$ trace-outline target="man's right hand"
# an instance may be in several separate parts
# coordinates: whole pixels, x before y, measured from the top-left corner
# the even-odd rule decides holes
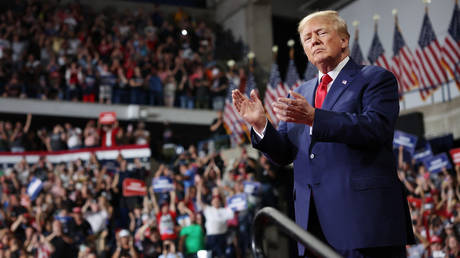
[[[237,89],[232,91],[232,95],[233,103],[237,110],[244,120],[250,124],[258,133],[261,133],[265,127],[267,119],[266,117],[264,108],[261,101],[257,95],[256,91],[252,90],[250,94],[250,99],[248,98]]]

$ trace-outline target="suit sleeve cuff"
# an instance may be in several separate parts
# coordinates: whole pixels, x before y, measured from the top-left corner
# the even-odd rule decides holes
[[[256,131],[254,127],[252,128],[255,133],[259,138],[259,140],[263,139],[266,131],[268,122],[266,118],[266,122],[264,128],[260,134],[257,130]]]

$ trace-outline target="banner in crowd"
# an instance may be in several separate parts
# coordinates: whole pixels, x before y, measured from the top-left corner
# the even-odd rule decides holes
[[[260,190],[261,186],[260,182],[246,181],[244,181],[243,184],[244,188],[244,192],[249,194],[256,195]]]
[[[460,148],[450,149],[450,154],[452,158],[453,163],[460,166]]]
[[[153,178],[152,183],[152,187],[153,185],[154,192],[160,193],[172,191],[174,188],[173,182],[172,178],[163,176],[159,176],[161,177]]]
[[[242,211],[246,209],[247,209],[248,206],[247,195],[243,193],[239,194],[236,194],[232,196],[227,199],[227,206],[234,211]]]
[[[113,124],[117,121],[116,114],[115,112],[101,112],[99,116],[99,121],[101,124],[108,125]]]
[[[446,153],[440,153],[440,154],[430,157],[424,160],[424,164],[426,168],[426,169],[432,173],[437,173],[441,172],[443,168],[449,169],[453,168],[450,162]]]
[[[39,194],[43,187],[43,182],[39,179],[34,177],[29,184],[27,188],[27,193],[29,196],[31,201],[35,200],[36,198]]]
[[[427,142],[425,146],[421,149],[419,149],[414,153],[412,158],[416,161],[418,162],[422,162],[426,159],[433,156],[433,155],[430,144]]]
[[[52,152],[42,151],[15,153],[0,152],[0,169],[12,167],[24,158],[26,162],[32,165],[38,162],[41,157],[43,157],[49,162],[55,164],[72,161],[79,159],[84,162],[88,162],[92,154],[94,153],[101,165],[105,165],[117,159],[118,155],[120,155],[131,164],[135,158],[139,158],[147,169],[150,168],[150,161],[151,151],[148,145],[127,145],[125,146],[120,146],[104,148],[84,148],[76,150],[56,151]],[[133,165],[129,165],[128,169]]]
[[[396,130],[395,129],[393,144],[394,148],[398,148],[400,146],[404,146],[402,147],[408,151],[408,152],[412,154],[414,153],[417,142],[417,136],[401,131],[397,130]]]
[[[147,193],[146,185],[144,181],[142,180],[131,178],[124,178],[122,188],[123,192],[123,196],[125,197],[136,196],[145,196]]]

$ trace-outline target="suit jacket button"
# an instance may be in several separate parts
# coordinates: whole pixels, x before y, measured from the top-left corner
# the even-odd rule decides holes
[[[315,155],[313,153],[311,154],[310,155],[310,159],[314,159]]]

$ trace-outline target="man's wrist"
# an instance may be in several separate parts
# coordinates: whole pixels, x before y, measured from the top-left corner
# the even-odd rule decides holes
[[[253,128],[257,133],[262,134],[263,134],[264,130],[266,127],[268,122],[266,118],[265,118],[262,124],[262,122],[256,123],[258,124],[253,125]]]

